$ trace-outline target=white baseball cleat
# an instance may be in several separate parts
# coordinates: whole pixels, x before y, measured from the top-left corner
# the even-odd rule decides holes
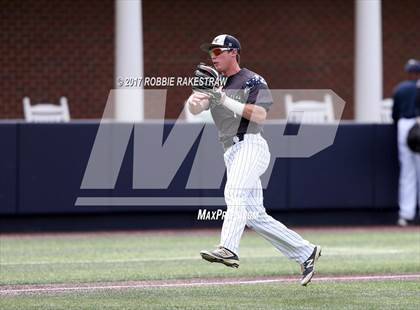
[[[313,252],[307,260],[301,265],[302,271],[302,276],[301,285],[306,286],[311,280],[315,272],[315,264],[318,259],[321,255],[321,247],[319,246],[315,246],[315,248]]]
[[[229,267],[238,268],[239,266],[239,259],[237,255],[228,249],[220,246],[214,250],[210,251],[204,250],[199,253],[202,257],[202,258],[208,261],[213,263],[214,262],[221,263]]]

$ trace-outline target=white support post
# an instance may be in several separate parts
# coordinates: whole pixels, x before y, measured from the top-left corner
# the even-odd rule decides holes
[[[356,21],[355,42],[356,46],[355,55],[355,119],[359,122],[378,122],[380,118],[380,104],[383,98],[382,79],[382,37],[381,14],[381,0],[356,0]]]
[[[115,88],[117,89],[115,98],[116,102],[115,109],[115,117],[117,121],[126,122],[136,122],[143,121],[144,117],[144,99],[142,87],[130,87],[125,84],[126,79],[132,78],[135,79],[143,77],[143,34],[142,23],[141,0],[115,0],[115,61]]]

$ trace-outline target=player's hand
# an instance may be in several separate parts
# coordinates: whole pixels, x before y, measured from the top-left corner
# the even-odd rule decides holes
[[[213,89],[201,90],[196,92],[206,95],[209,103],[208,107],[211,109],[215,107],[215,106],[222,105],[224,101],[224,99],[226,95],[221,86]]]
[[[224,94],[220,85],[220,78],[219,74],[216,69],[210,66],[200,63],[197,67],[196,71],[194,73],[197,83],[192,87],[194,91],[202,93],[208,95],[209,107],[212,108],[222,103]]]
[[[215,106],[223,104],[224,99],[226,95],[225,94],[222,89],[222,87],[219,87],[209,91],[209,96],[210,96],[209,100],[209,104],[210,108],[214,108]]]
[[[188,108],[192,114],[198,114],[205,110],[209,109],[209,103],[210,95],[203,93],[194,91],[190,96],[187,101]]]

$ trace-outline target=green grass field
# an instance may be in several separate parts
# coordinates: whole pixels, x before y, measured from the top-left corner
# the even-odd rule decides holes
[[[338,309],[417,309],[420,302],[420,278],[408,280],[353,281],[339,282],[315,282],[306,288],[299,286],[300,270],[298,264],[288,260],[279,253],[267,242],[252,232],[246,231],[241,243],[241,265],[239,269],[233,269],[203,261],[198,254],[201,249],[214,247],[218,242],[219,232],[196,232],[189,233],[127,233],[0,236],[0,286],[65,283],[72,284],[110,281],[114,282],[148,280],[220,278],[274,276],[296,276],[296,282],[188,287],[155,288],[29,293],[14,295],[0,295],[0,309],[137,309],[141,308],[170,309],[194,309],[198,308],[213,309],[323,309],[327,308]],[[420,230],[304,230],[299,232],[312,242],[323,246],[323,254],[317,266],[317,275],[385,274],[420,273]]]

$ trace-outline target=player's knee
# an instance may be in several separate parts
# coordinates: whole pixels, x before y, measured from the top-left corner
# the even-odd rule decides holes
[[[254,230],[255,226],[255,224],[253,220],[248,219],[246,223],[246,226],[249,228]]]
[[[238,206],[239,205],[245,205],[244,199],[245,195],[243,190],[233,187],[229,185],[226,185],[225,188],[224,192],[225,200],[227,205],[234,205]]]
[[[245,200],[238,197],[225,197],[225,201],[228,208],[235,208],[237,207],[246,208],[247,204],[247,203]]]

